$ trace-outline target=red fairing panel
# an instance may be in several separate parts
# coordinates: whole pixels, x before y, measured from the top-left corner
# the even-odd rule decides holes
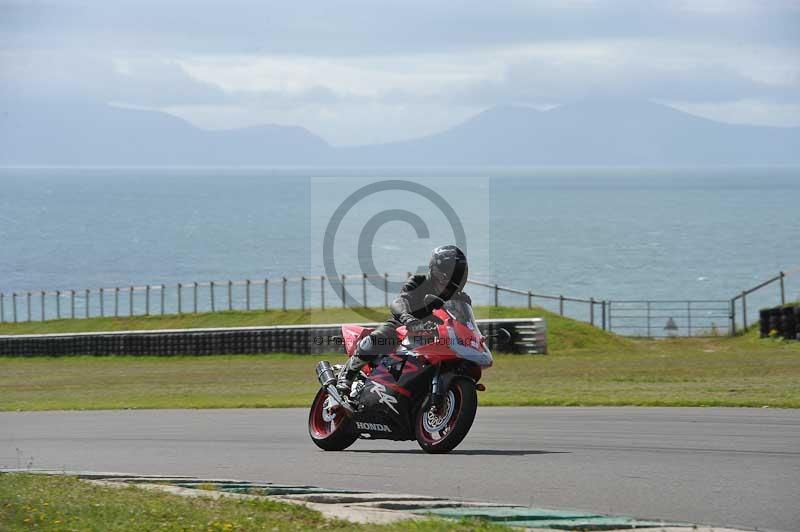
[[[488,367],[492,365],[492,357],[485,344],[485,339],[473,321],[463,323],[451,318],[445,310],[437,309],[434,314],[445,322],[439,326],[437,338],[429,344],[416,347],[413,349],[432,363],[436,364],[455,359],[464,359],[475,363],[480,367]]]
[[[356,325],[343,325],[341,329],[346,353],[350,356],[352,356],[356,349],[359,341],[370,333],[375,329]]]

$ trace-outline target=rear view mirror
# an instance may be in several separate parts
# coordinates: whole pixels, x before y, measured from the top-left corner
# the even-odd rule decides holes
[[[503,344],[508,343],[511,339],[511,335],[509,331],[504,328],[499,328],[495,334],[489,335],[486,337],[496,339],[497,343]]]
[[[506,329],[501,327],[498,331],[497,338],[498,339],[500,343],[506,343],[510,341],[511,340],[511,336],[510,332]]]

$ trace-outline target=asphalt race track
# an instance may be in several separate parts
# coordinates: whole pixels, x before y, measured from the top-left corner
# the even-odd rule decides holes
[[[450,456],[423,455],[415,442],[360,441],[343,453],[326,453],[317,449],[307,437],[305,409],[166,411],[123,411],[0,413],[0,467],[56,469],[201,476],[428,495],[438,495],[555,508],[563,508],[718,525],[780,530],[800,530],[800,411],[767,409],[667,408],[484,408],[480,408],[470,436]]]

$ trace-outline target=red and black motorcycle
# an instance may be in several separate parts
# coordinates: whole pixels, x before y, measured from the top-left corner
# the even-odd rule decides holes
[[[309,433],[315,444],[324,450],[335,451],[346,449],[358,439],[416,440],[425,452],[446,453],[455,448],[470,431],[477,408],[477,391],[485,388],[479,382],[483,369],[492,366],[493,358],[477,325],[470,305],[463,301],[452,300],[444,302],[433,296],[426,296],[440,305],[423,330],[409,331],[404,327],[397,328],[399,346],[393,352],[364,367],[354,382],[350,395],[343,397],[336,388],[336,376],[341,367],[322,360],[317,366],[317,376],[322,386],[314,399],[309,416]],[[353,355],[359,341],[374,329],[354,325],[342,325],[344,347],[349,357]],[[501,335],[509,337],[508,331],[500,329]]]

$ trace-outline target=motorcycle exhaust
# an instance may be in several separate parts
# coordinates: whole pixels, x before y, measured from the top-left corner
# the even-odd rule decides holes
[[[328,361],[320,361],[316,367],[316,371],[319,381],[322,386],[327,388],[328,385],[335,383],[336,379],[333,369],[331,365]]]
[[[344,410],[347,416],[352,416],[354,413],[353,408],[341,396],[335,385],[337,379],[331,365],[328,361],[321,361],[317,364],[316,371],[319,382],[328,393]]]

